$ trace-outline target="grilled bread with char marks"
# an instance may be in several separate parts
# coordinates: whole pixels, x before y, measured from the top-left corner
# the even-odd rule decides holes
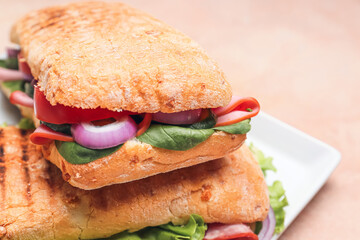
[[[44,239],[91,239],[109,236],[127,229],[135,230],[150,226],[160,225],[171,221],[175,223],[183,223],[187,221],[189,215],[195,213],[201,215],[206,222],[241,223],[260,221],[266,217],[269,207],[267,188],[261,171],[256,161],[249,150],[245,145],[227,157],[192,167],[150,177],[146,179],[118,185],[114,185],[96,190],[88,191],[75,188],[63,181],[59,169],[44,159],[39,148],[28,141],[28,133],[12,127],[0,128],[0,240],[17,239],[21,240]]]

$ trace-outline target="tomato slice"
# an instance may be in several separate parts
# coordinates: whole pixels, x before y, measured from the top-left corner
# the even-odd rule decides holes
[[[152,119],[152,114],[148,113],[146,113],[143,120],[142,121],[138,126],[138,130],[136,134],[136,136],[139,136],[143,134],[149,127],[151,123]]]
[[[35,115],[39,120],[50,123],[57,124],[71,124],[83,122],[87,122],[104,119],[111,118],[118,118],[125,115],[129,115],[138,114],[131,112],[127,111],[117,112],[102,108],[90,109],[84,109],[66,106],[60,104],[52,105],[50,103],[46,98],[44,94],[38,87],[34,87],[34,109]]]
[[[28,75],[32,75],[31,72],[30,68],[25,59],[22,55],[21,52],[17,55],[18,60],[19,70],[24,73]]]

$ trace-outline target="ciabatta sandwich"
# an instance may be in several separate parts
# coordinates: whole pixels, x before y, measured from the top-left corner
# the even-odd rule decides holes
[[[254,98],[232,97],[231,88],[217,64],[208,56],[201,47],[187,36],[158,20],[142,12],[121,3],[89,2],[83,2],[51,7],[28,13],[15,24],[11,33],[11,40],[21,46],[19,62],[26,75],[34,78],[34,105],[35,117],[38,127],[31,137],[32,143],[44,145],[44,155],[61,169],[64,179],[74,186],[85,189],[94,189],[113,184],[127,182],[220,158],[240,147],[243,143],[250,128],[249,119],[259,112],[259,104]],[[15,103],[20,103],[24,94],[15,91],[10,99]]]

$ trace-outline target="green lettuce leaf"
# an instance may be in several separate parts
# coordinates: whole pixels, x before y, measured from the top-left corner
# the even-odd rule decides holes
[[[260,150],[257,148],[251,143],[249,146],[250,149],[253,153],[259,164],[264,175],[265,177],[266,175],[266,171],[271,171],[276,172],[277,170],[273,164],[273,162],[272,164],[273,158],[271,157],[265,157],[264,153]]]
[[[25,86],[24,88],[25,82],[22,80],[17,80],[13,81],[5,81],[0,83],[4,86],[2,87],[4,87],[10,90],[10,92],[13,92],[19,90],[24,92],[25,90]]]
[[[18,68],[18,63],[17,58],[9,58],[5,59],[0,59],[0,67],[11,69],[17,70]]]
[[[55,141],[55,145],[56,145],[58,151],[63,158],[70,163],[75,164],[85,164],[107,156],[110,155],[118,150],[122,145],[116,146],[111,148],[103,149],[90,149],[82,146],[75,142],[67,142]]]
[[[194,240],[203,240],[204,236],[207,229],[207,226],[201,216],[193,214],[190,218],[186,225],[174,225],[171,223],[166,224],[155,227],[149,227],[132,233],[125,231],[107,238],[98,240],[161,240],[187,240],[185,239]]]
[[[284,229],[285,212],[284,207],[288,206],[288,202],[285,193],[285,191],[280,181],[274,181],[272,185],[268,186],[269,192],[270,204],[274,211],[276,220],[275,233],[277,234],[281,233]],[[249,146],[250,150],[252,151],[262,170],[265,177],[267,171],[272,171],[276,172],[276,169],[272,162],[274,158],[270,157],[266,157],[263,152],[258,149],[251,143]]]
[[[23,118],[19,121],[18,126],[19,128],[24,130],[35,129],[35,126],[33,120],[28,118]]]
[[[4,64],[6,68],[16,70],[18,69],[18,62],[17,58],[8,58],[4,60]]]
[[[284,229],[285,214],[286,214],[284,207],[288,206],[288,202],[285,193],[285,191],[280,181],[275,181],[272,186],[268,186],[269,191],[270,195],[270,204],[274,211],[276,220],[275,233],[281,233]]]

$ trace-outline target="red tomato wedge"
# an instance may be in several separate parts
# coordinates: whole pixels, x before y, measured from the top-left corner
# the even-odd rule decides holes
[[[260,106],[258,102],[255,98],[250,97],[242,98],[244,97],[233,96],[233,97],[230,103],[225,107],[221,107],[213,109],[213,111],[218,117],[215,127],[222,126],[230,125],[250,118],[255,116],[259,113],[260,109]]]
[[[213,224],[208,224],[208,230],[207,230],[205,235],[204,240],[258,240],[258,236],[254,233],[252,231],[249,226],[248,226],[244,224],[224,224],[217,223]]]
[[[142,135],[149,127],[151,123],[152,119],[152,114],[148,113],[146,114],[145,114],[144,118],[140,124],[138,126],[138,130],[136,134],[136,137]]]
[[[32,75],[31,72],[30,68],[25,59],[22,55],[21,52],[17,55],[18,60],[19,70],[24,73],[28,75]]]
[[[34,100],[26,94],[26,93],[19,90],[12,92],[9,99],[12,104],[17,104],[25,107],[34,108]]]
[[[65,142],[70,142],[74,141],[73,137],[67,135],[53,130],[43,124],[41,124],[30,136],[30,138],[31,142],[38,145],[42,145],[48,143],[49,143],[54,140],[57,140]]]
[[[55,124],[71,124],[83,122],[87,122],[104,119],[111,118],[117,119],[125,115],[129,115],[136,114],[128,111],[117,112],[106,109],[101,108],[91,109],[84,109],[66,106],[60,104],[52,105],[50,103],[46,98],[44,94],[38,87],[34,87],[35,115],[39,120]]]

